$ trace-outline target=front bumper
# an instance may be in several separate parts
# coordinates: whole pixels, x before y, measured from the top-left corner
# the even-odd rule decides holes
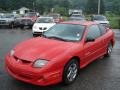
[[[10,22],[0,22],[0,26],[9,26],[10,24]]]
[[[31,68],[24,65],[16,65],[14,64],[18,62],[14,62],[13,63],[14,59],[10,57],[9,56],[8,54],[5,59],[6,59],[6,69],[11,76],[21,81],[22,81],[36,85],[45,86],[53,84],[55,84],[62,81],[62,73],[61,75],[62,70],[52,71],[48,70],[50,71],[47,72],[43,70],[41,71],[40,69],[36,69],[31,67]]]
[[[20,25],[25,26],[33,26],[34,22],[30,20],[25,19],[20,21]]]

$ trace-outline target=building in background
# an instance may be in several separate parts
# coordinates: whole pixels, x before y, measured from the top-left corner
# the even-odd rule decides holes
[[[69,15],[74,15],[72,14],[77,15],[82,15],[83,13],[84,12],[80,9],[70,9],[69,11]]]

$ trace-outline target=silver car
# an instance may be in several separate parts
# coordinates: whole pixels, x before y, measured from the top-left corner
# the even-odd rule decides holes
[[[14,24],[15,18],[13,14],[4,14],[6,15],[1,15],[0,18],[0,26],[7,26],[11,28],[15,27],[14,26]]]

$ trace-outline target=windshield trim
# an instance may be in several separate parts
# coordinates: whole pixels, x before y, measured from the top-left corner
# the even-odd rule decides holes
[[[56,40],[67,42],[78,42],[82,40],[85,32],[86,26],[87,25],[77,24],[73,24],[75,23],[71,24],[71,25],[79,25],[84,26],[82,34],[80,39],[78,40],[72,40],[64,39],[65,40],[56,39]],[[53,39],[48,37],[44,34],[46,32],[43,32],[42,35],[42,37],[49,39]],[[60,24],[65,24],[67,23],[58,23],[55,25]],[[70,25],[70,24],[66,24],[68,25]],[[64,38],[60,38],[62,39]],[[52,27],[51,26],[51,28],[52,28]],[[55,40],[55,39],[54,39],[54,40]]]

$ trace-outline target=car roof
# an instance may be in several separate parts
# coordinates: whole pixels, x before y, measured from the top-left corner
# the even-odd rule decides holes
[[[53,19],[53,17],[43,16],[37,18],[48,18]]]
[[[103,15],[92,15],[95,16],[105,16]]]
[[[61,22],[61,24],[72,24],[81,25],[90,26],[88,25],[99,24],[97,22],[89,21],[64,21],[66,22]]]

